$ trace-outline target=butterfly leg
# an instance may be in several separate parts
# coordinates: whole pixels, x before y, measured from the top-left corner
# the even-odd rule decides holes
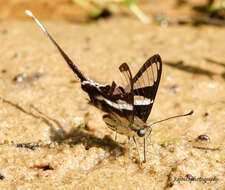
[[[146,138],[147,142],[147,144],[148,142],[150,146],[152,146],[155,156],[157,153],[155,149],[154,144],[152,142],[150,136],[147,140]]]
[[[146,137],[144,137],[144,143],[143,141],[144,147],[144,158],[143,163],[147,162],[146,161]]]
[[[130,144],[130,136],[128,136],[128,160],[132,159],[130,157],[130,149],[131,151]]]
[[[140,163],[141,163],[141,159],[139,151],[138,144],[134,136],[133,135],[133,140],[136,146],[136,150],[137,150]]]
[[[117,129],[115,132],[115,143],[117,140]]]

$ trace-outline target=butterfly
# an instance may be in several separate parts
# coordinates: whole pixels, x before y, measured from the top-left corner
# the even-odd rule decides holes
[[[139,70],[133,78],[133,76],[127,63],[120,64],[119,70],[124,77],[127,85],[123,87],[118,85],[113,81],[111,85],[106,85],[100,84],[86,77],[77,67],[52,37],[45,28],[33,14],[28,10],[26,10],[26,14],[32,18],[38,25],[41,29],[53,43],[69,66],[81,82],[81,87],[89,96],[91,103],[96,107],[106,113],[102,116],[104,121],[108,127],[117,133],[128,136],[128,143],[132,137],[136,147],[140,161],[141,160],[136,139],[136,137],[142,137],[144,140],[144,157],[143,162],[146,162],[146,147],[145,149],[146,139],[150,135],[152,130],[151,126],[159,122],[172,118],[189,115],[193,113],[193,110],[187,114],[175,116],[159,121],[149,125],[146,122],[150,114],[156,96],[160,81],[162,72],[162,61],[159,54],[155,54],[146,61]]]

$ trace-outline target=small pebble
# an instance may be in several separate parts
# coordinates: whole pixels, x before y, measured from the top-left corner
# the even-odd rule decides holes
[[[19,83],[30,83],[35,81],[39,79],[42,75],[43,74],[36,72],[38,73],[34,73],[30,75],[27,75],[27,73],[23,73],[16,75],[13,79],[14,82]]]
[[[209,113],[207,112],[205,112],[204,117],[210,116],[209,115]]]
[[[19,74],[13,78],[14,83],[15,82],[19,82],[17,83],[23,82],[24,79],[27,78],[27,74],[26,73],[23,73]]]
[[[197,139],[200,141],[210,141],[210,137],[206,135],[199,135]]]
[[[5,73],[8,71],[6,69],[1,69],[3,70],[0,72]]]
[[[122,149],[119,147],[117,147],[112,151],[115,157],[118,157],[122,155],[123,153]]]
[[[0,180],[6,179],[5,178],[1,173],[0,175]]]
[[[174,93],[176,93],[180,91],[180,87],[178,85],[174,85],[170,87],[170,91]]]
[[[190,174],[187,174],[186,177],[188,179],[191,181],[194,181],[195,177]]]

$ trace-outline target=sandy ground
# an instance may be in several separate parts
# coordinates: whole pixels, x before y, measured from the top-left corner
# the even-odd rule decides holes
[[[148,121],[150,123],[173,115],[185,113],[193,109],[195,114],[188,117],[171,120],[154,126],[151,136],[152,144],[148,144],[147,151],[147,162],[141,166],[132,161],[128,161],[126,137],[119,135],[116,142],[114,138],[114,134],[105,124],[102,119],[102,112],[98,110],[88,103],[88,97],[81,89],[80,84],[59,54],[56,49],[31,20],[20,20],[20,16],[14,18],[7,13],[1,15],[0,32],[0,126],[0,189],[120,189],[124,190],[139,189],[225,189],[225,145],[224,141],[225,135],[225,59],[224,55],[225,47],[225,28],[212,26],[204,26],[196,27],[181,25],[162,27],[156,24],[144,25],[131,16],[117,16],[104,20],[83,24],[60,20],[43,20],[44,24],[57,41],[86,75],[96,81],[109,84],[113,81],[120,81],[119,65],[124,62],[128,62],[134,74],[148,57],[156,53],[160,54],[163,60],[163,73],[159,89],[154,106]],[[131,154],[135,161],[137,154],[133,143]],[[198,140],[199,135],[207,135],[210,140]],[[176,9],[168,9],[172,16]],[[142,139],[139,139],[140,148],[142,152]],[[195,182],[186,181],[195,178]],[[172,1],[168,1],[169,8]],[[9,1],[11,7],[13,1]]]

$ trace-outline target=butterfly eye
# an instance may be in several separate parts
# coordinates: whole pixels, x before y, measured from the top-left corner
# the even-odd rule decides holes
[[[139,129],[137,132],[138,136],[141,137],[145,136],[145,130],[143,129]]]

